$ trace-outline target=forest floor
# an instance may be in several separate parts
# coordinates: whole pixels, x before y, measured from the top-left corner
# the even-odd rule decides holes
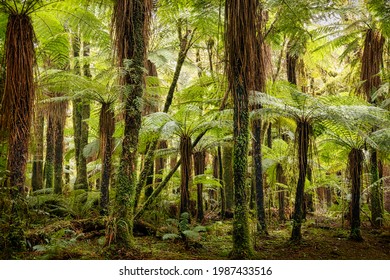
[[[186,242],[179,238],[163,240],[164,233],[158,233],[152,236],[139,236],[135,237],[136,250],[129,252],[113,251],[107,250],[104,227],[85,220],[58,220],[43,227],[45,228],[30,229],[28,243],[30,250],[13,257],[19,259],[128,259],[151,260],[186,260],[229,259],[229,253],[232,249],[232,225],[231,220],[210,222],[205,227],[206,231],[199,234],[196,238]],[[390,260],[390,225],[378,230],[372,229],[367,222],[362,224],[363,242],[356,242],[348,239],[349,231],[347,226],[341,227],[341,224],[331,220],[312,217],[306,221],[302,228],[303,240],[299,245],[289,242],[291,228],[290,223],[269,225],[269,236],[257,236],[253,238],[255,253],[254,259],[279,260]]]

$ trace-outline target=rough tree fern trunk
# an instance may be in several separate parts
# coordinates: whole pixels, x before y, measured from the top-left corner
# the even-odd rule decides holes
[[[366,33],[362,58],[361,72],[362,90],[364,95],[369,103],[376,105],[380,99],[379,97],[374,100],[373,96],[382,84],[380,75],[379,75],[383,61],[383,51],[385,40],[381,33],[377,30],[372,29],[368,29]],[[370,161],[371,185],[372,183],[371,192],[371,219],[374,227],[381,227],[383,223],[383,206],[381,196],[381,191],[380,189],[381,185],[378,181],[379,179],[377,151],[373,148],[370,149],[371,154]]]
[[[121,80],[121,84],[124,89],[124,115],[125,120],[124,127],[124,136],[122,144],[122,152],[119,170],[117,180],[117,189],[115,201],[116,231],[115,245],[122,248],[128,248],[133,246],[133,215],[135,188],[136,190],[137,152],[139,131],[141,126],[142,100],[144,81],[144,70],[147,45],[148,31],[151,7],[151,2],[148,0],[117,0],[114,5],[113,24],[115,40],[115,48],[117,61],[119,66],[124,68],[125,73]]]
[[[205,163],[205,159],[206,155],[204,151],[198,151],[193,154],[194,159],[194,173],[195,175],[199,175],[204,174],[205,168],[206,168]],[[197,184],[197,221],[201,223],[204,217],[203,196],[203,184]]]
[[[43,188],[43,163],[44,131],[44,116],[42,107],[37,109],[36,118],[34,128],[34,149],[32,173],[32,177],[31,182],[32,190],[39,190]]]
[[[23,12],[20,14],[14,13],[10,13],[6,30],[5,49],[6,75],[4,93],[1,106],[1,128],[8,132],[8,144],[7,169],[9,172],[9,186],[16,188],[18,193],[24,193],[25,173],[27,165],[28,153],[28,146],[30,134],[30,128],[33,114],[34,90],[34,75],[33,70],[35,61],[34,46],[34,31],[29,15]]]
[[[362,181],[363,167],[364,156],[362,150],[358,149],[352,149],[348,156],[348,164],[349,174],[351,182],[352,191],[351,212],[350,210],[351,216],[351,224],[350,239],[354,240],[359,241],[363,240],[361,235],[360,224],[360,201]]]
[[[99,125],[100,129],[100,148],[102,159],[102,168],[100,184],[100,193],[101,191],[100,202],[101,211],[104,215],[108,213],[109,193],[109,188],[111,177],[112,162],[113,142],[113,134],[115,130],[115,116],[110,103],[104,103],[101,105]]]
[[[62,193],[63,180],[62,175],[63,177],[63,163],[64,141],[64,132],[66,117],[66,112],[67,102],[62,101],[54,104],[55,108],[55,115],[54,130],[55,136],[54,155],[54,193],[58,194]]]
[[[256,15],[257,1],[253,0],[242,1],[238,0],[226,1],[225,7],[226,31],[225,40],[227,59],[227,70],[229,85],[232,92],[234,104],[233,131],[234,146],[233,151],[233,172],[235,205],[233,225],[233,249],[231,257],[235,259],[246,259],[251,257],[253,253],[249,230],[248,209],[246,191],[247,166],[249,134],[249,89],[254,88],[254,66],[253,61],[255,49],[256,23]]]
[[[310,125],[305,122],[298,122],[297,130],[298,160],[298,170],[299,174],[296,192],[295,201],[294,211],[293,216],[293,226],[291,238],[292,241],[299,242],[302,238],[301,232],[301,228],[303,221],[304,188],[305,186],[306,175],[308,164],[308,151],[309,145]]]
[[[190,213],[189,205],[190,199],[189,189],[192,170],[192,146],[191,139],[188,135],[183,135],[180,140],[180,154],[182,163],[181,164],[181,170],[180,175],[181,173],[180,200],[180,214],[187,212],[189,215]]]

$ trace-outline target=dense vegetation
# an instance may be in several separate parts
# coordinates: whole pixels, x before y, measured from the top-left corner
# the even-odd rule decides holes
[[[0,0],[0,47],[2,57],[0,79],[0,255],[2,259],[213,259],[291,259],[388,259],[390,255],[390,193],[389,189],[390,157],[390,71],[390,5],[387,1],[367,0],[269,0],[158,0],[61,0]]]

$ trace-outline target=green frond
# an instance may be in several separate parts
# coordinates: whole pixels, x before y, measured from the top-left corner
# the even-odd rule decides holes
[[[53,4],[45,9],[48,13],[52,13],[65,25],[71,30],[79,32],[82,36],[85,41],[92,41],[100,43],[100,47],[101,46],[105,47],[110,44],[110,39],[108,27],[104,25],[102,21],[97,18],[94,14],[84,7],[81,6],[78,1],[73,1],[73,3],[66,1],[61,1]]]
[[[178,148],[172,147],[174,148],[157,149],[154,154],[155,158],[169,158],[167,157],[178,155],[179,151],[178,152]]]
[[[389,153],[390,151],[390,129],[388,128],[383,128],[385,129],[378,130],[374,132],[370,135],[370,137],[374,143],[376,143],[379,149],[384,152]]]
[[[193,177],[192,183],[195,187],[198,184],[202,184],[206,186],[207,187],[212,187],[221,188],[222,186],[222,185],[219,179],[215,178],[212,176],[208,174],[201,174]]]
[[[142,124],[141,131],[159,133],[162,129],[168,122],[173,121],[172,117],[169,114],[161,112],[157,112],[148,115],[143,118],[143,122]]]

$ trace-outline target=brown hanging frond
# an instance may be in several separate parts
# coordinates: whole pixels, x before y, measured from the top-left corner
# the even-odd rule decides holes
[[[115,58],[118,66],[123,68],[125,59],[132,59],[138,50],[143,50],[145,58],[149,39],[149,34],[152,5],[153,5],[151,0],[116,0],[114,7],[114,13],[112,19],[113,43],[114,41]],[[135,35],[135,29],[142,24],[143,32],[143,38],[137,38]],[[141,43],[144,47],[140,48]],[[145,41],[140,42],[141,39]]]
[[[225,17],[226,28],[225,41],[227,63],[226,68],[230,89],[234,91],[236,87],[236,82],[243,84],[245,88],[249,89],[253,88],[254,80],[254,66],[253,59],[255,58],[256,46],[256,35],[257,0],[227,0],[226,4]]]
[[[31,21],[29,17],[25,15],[12,15],[9,16],[6,34],[5,50],[6,60],[6,76],[5,87],[1,109],[1,123],[2,129],[8,130],[12,133],[23,133],[29,130],[32,114],[34,95],[34,82],[33,67],[35,63],[34,52],[34,41],[35,37]],[[12,131],[16,129],[18,131]]]
[[[364,48],[362,57],[361,74],[360,80],[363,82],[360,90],[365,97],[368,102],[373,103],[372,94],[380,87],[381,83],[381,79],[379,75],[382,64],[383,49],[385,40],[379,30],[367,29],[364,44]]]

